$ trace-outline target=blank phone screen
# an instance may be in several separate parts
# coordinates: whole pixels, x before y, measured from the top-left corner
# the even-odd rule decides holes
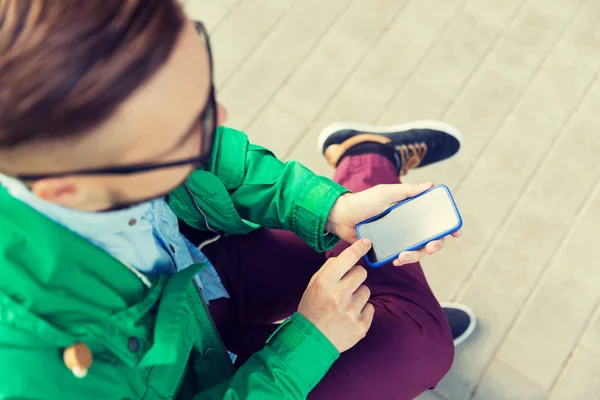
[[[454,229],[460,224],[460,218],[448,191],[442,186],[433,189],[420,196],[403,203],[378,219],[359,226],[360,236],[371,240],[373,246],[368,256],[372,262],[378,262],[420,244],[424,245],[437,236]]]

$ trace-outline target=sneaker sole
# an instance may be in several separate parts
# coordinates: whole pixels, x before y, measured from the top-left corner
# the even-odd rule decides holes
[[[439,303],[442,307],[459,309],[469,315],[471,321],[469,325],[463,334],[458,338],[454,342],[454,346],[457,347],[465,341],[472,335],[475,330],[476,326],[477,326],[476,317],[472,309],[460,303],[444,302]]]
[[[458,129],[451,125],[441,121],[429,120],[420,120],[391,126],[382,127],[380,126],[374,126],[350,122],[340,122],[332,124],[322,130],[318,138],[318,151],[323,154],[323,147],[327,138],[336,132],[343,130],[353,130],[370,133],[381,134],[406,131],[414,129],[426,129],[444,132],[452,136],[462,145],[463,139],[462,135]]]

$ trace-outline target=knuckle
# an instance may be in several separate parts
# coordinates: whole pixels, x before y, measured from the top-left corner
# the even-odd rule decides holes
[[[363,241],[358,240],[350,247],[349,248],[351,251],[351,253],[358,257],[361,256],[362,252],[361,248],[365,245],[361,242]]]
[[[361,285],[359,289],[362,291],[365,297],[370,298],[371,294],[371,292],[370,288],[365,285]]]
[[[324,283],[324,279],[323,279],[322,275],[319,275],[314,277],[314,285],[317,287],[322,287]]]
[[[353,319],[355,322],[357,318],[357,317],[360,313],[360,309],[357,304],[355,304],[354,302],[348,306],[345,313],[348,316],[346,317]]]
[[[349,273],[349,276],[352,281],[357,282],[363,282],[367,277],[367,272],[364,268],[359,265],[354,265],[356,266],[353,266]]]
[[[341,299],[339,295],[333,294],[329,297],[329,303],[331,307],[341,313],[343,313],[343,307]]]
[[[324,279],[320,276],[319,276],[315,278],[312,285],[315,291],[320,292],[325,292],[327,288],[327,285]]]
[[[331,257],[326,260],[326,262],[322,265],[325,267],[329,266],[334,263],[335,263],[335,262],[337,258],[338,257]]]
[[[354,268],[356,268],[358,278],[362,281],[365,281],[368,275],[368,274],[367,270],[363,267],[359,265],[358,265]]]

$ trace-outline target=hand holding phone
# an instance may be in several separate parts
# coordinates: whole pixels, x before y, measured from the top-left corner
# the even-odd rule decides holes
[[[446,236],[459,231],[463,222],[450,190],[444,185],[437,185],[427,191],[398,203],[382,213],[358,224],[356,230],[358,238],[368,238],[374,244],[366,257],[367,264],[373,267],[378,267],[395,259],[400,253],[421,249],[430,242],[442,239]]]

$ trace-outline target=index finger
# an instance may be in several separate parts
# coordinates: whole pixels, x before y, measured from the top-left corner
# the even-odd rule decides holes
[[[371,242],[367,239],[361,239],[354,243],[338,255],[335,261],[323,272],[332,278],[340,281],[344,276],[353,266],[357,264],[360,259],[371,249]]]

